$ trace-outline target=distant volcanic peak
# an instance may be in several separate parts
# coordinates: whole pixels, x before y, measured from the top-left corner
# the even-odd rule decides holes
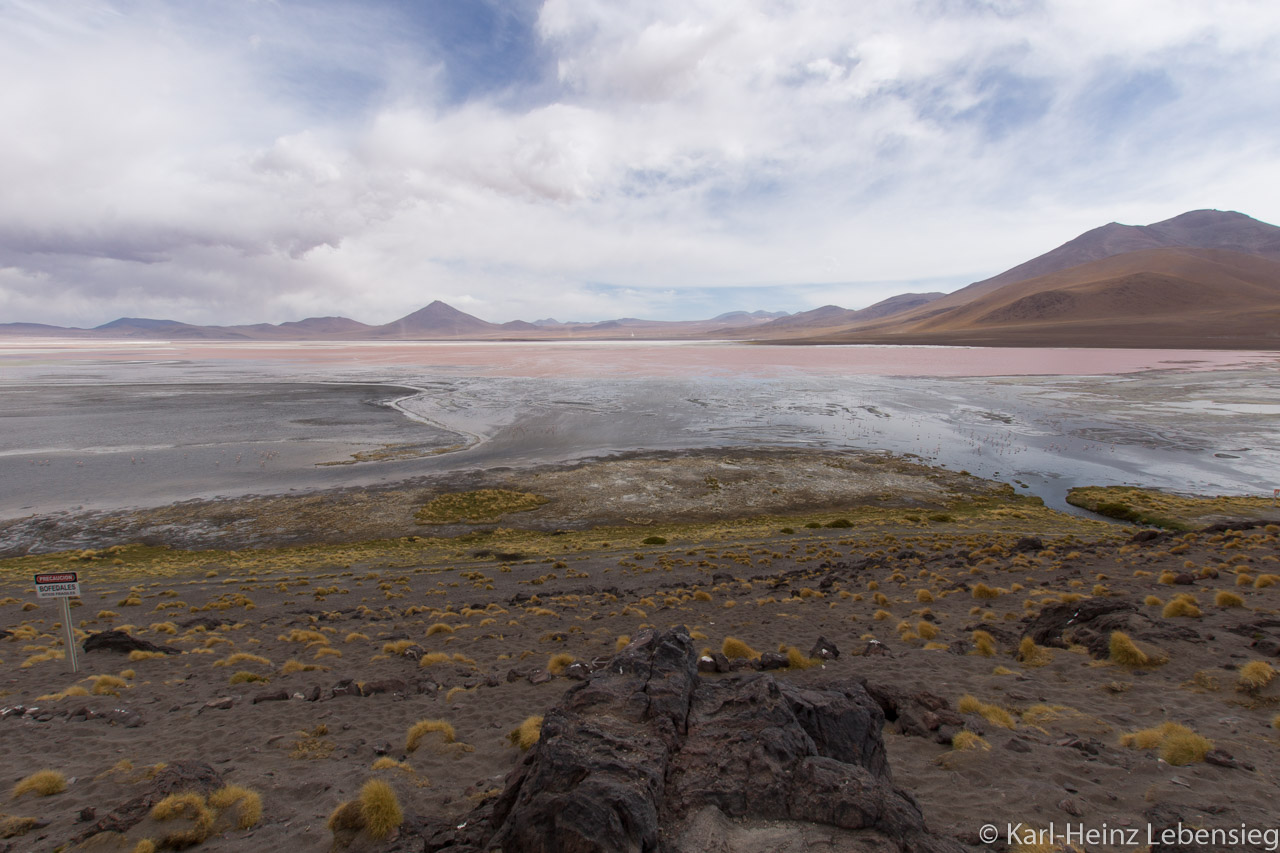
[[[362,331],[371,328],[366,324],[342,316],[329,316],[327,317],[312,317],[297,321],[284,321],[277,326],[281,329],[289,329],[333,333]]]
[[[439,300],[435,300],[425,307],[395,321],[376,328],[374,332],[396,336],[435,335],[458,336],[474,333],[490,332],[501,328],[495,324],[489,323],[459,310]]]
[[[166,328],[188,326],[188,324],[173,320],[140,318],[122,317],[93,328],[97,331],[106,331],[120,329],[155,330]]]

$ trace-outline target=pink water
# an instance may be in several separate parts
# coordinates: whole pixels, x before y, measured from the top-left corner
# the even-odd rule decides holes
[[[1110,375],[1162,369],[1195,370],[1263,367],[1280,363],[1280,352],[1187,350],[856,346],[762,346],[733,343],[576,342],[534,343],[442,342],[219,342],[91,341],[42,339],[6,342],[0,349],[0,364],[53,364],[71,361],[137,361],[256,362],[340,367],[415,366],[448,373],[512,377],[688,377],[725,375],[749,377],[823,376],[856,375],[959,377],[963,376]]]

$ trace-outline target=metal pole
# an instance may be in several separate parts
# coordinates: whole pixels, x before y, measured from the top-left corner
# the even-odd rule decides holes
[[[79,670],[75,646],[75,641],[74,632],[72,627],[69,600],[68,595],[61,597],[62,614],[66,639],[67,656],[71,664],[73,673],[78,673]]]

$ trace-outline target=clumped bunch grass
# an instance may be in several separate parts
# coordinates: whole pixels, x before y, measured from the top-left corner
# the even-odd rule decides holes
[[[1052,656],[1049,649],[1037,645],[1031,636],[1024,636],[1021,640],[1016,658],[1026,667],[1036,667],[1043,666],[1051,662]]]
[[[406,737],[406,752],[415,752],[428,734],[440,732],[442,743],[448,744],[455,742],[456,736],[453,726],[446,721],[437,719],[423,719],[414,724],[408,731]]]
[[[1215,605],[1222,608],[1244,607],[1245,602],[1242,596],[1225,590],[1220,590],[1215,594],[1214,601]]]
[[[420,524],[482,523],[498,521],[502,516],[512,513],[530,511],[548,502],[547,498],[534,494],[501,489],[482,489],[471,491],[442,495],[428,502],[416,513],[415,518]]]
[[[364,784],[357,799],[340,804],[328,819],[327,826],[334,835],[347,834],[354,835],[363,830],[372,838],[382,840],[403,823],[403,811],[393,789],[384,781],[373,778]]]
[[[150,815],[154,820],[162,822],[177,820],[190,821],[189,825],[177,829],[167,830],[161,839],[161,845],[178,849],[198,845],[208,838],[215,820],[215,814],[209,808],[203,796],[195,792],[173,793],[161,800],[152,807]]]
[[[1005,709],[992,703],[986,703],[969,694],[965,694],[959,700],[957,706],[960,713],[978,713],[990,723],[1009,729],[1016,729],[1016,723],[1012,715]]]
[[[1118,665],[1135,668],[1157,666],[1167,662],[1167,658],[1155,652],[1148,652],[1139,647],[1126,633],[1119,631],[1113,631],[1109,639],[1109,659]]]
[[[261,797],[256,791],[237,785],[227,785],[211,794],[208,799],[208,804],[221,813],[235,808],[234,826],[239,829],[250,829],[260,821],[263,812]]]
[[[30,793],[43,797],[54,795],[65,791],[68,785],[65,775],[58,771],[52,770],[41,770],[24,778],[14,785],[11,795],[11,799],[17,799],[25,794]]]
[[[1198,618],[1202,615],[1195,598],[1188,594],[1182,594],[1170,600],[1163,608],[1162,613],[1163,618]]]
[[[1002,590],[990,587],[983,583],[978,583],[973,587],[972,592],[973,598],[981,600],[990,600],[998,598],[1002,594]]]
[[[746,643],[733,637],[726,637],[722,644],[721,652],[729,659],[756,659],[760,657],[760,653],[751,647]]]
[[[971,638],[974,645],[974,653],[984,657],[994,657],[997,653],[997,648],[994,638],[989,632],[981,630],[977,630],[972,633]]]
[[[811,658],[803,653],[795,646],[782,645],[779,649],[780,652],[786,654],[789,668],[799,670],[805,670],[822,664],[822,660],[817,658]]]
[[[953,749],[959,751],[967,751],[978,750],[989,751],[991,747],[988,741],[975,733],[966,729],[959,732],[953,736],[951,744]]]
[[[1185,726],[1175,723],[1167,722],[1159,726],[1123,735],[1120,745],[1133,749],[1141,749],[1145,750],[1158,749],[1160,758],[1172,765],[1181,766],[1203,761],[1205,756],[1214,746],[1213,742]]]
[[[547,670],[552,674],[558,676],[563,675],[568,666],[574,663],[575,657],[568,653],[558,653],[550,656],[547,666]]]
[[[540,715],[535,715],[527,718],[507,735],[508,740],[522,751],[528,751],[540,738],[541,729],[544,717]]]
[[[1247,663],[1239,669],[1237,685],[1240,690],[1251,693],[1255,693],[1266,687],[1276,677],[1276,671],[1267,661],[1255,660]]]

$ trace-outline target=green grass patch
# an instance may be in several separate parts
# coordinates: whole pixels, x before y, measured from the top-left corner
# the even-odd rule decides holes
[[[529,511],[548,503],[548,499],[536,494],[499,489],[483,489],[479,490],[442,495],[430,501],[416,513],[415,517],[419,524],[483,523],[496,522],[507,514]]]

